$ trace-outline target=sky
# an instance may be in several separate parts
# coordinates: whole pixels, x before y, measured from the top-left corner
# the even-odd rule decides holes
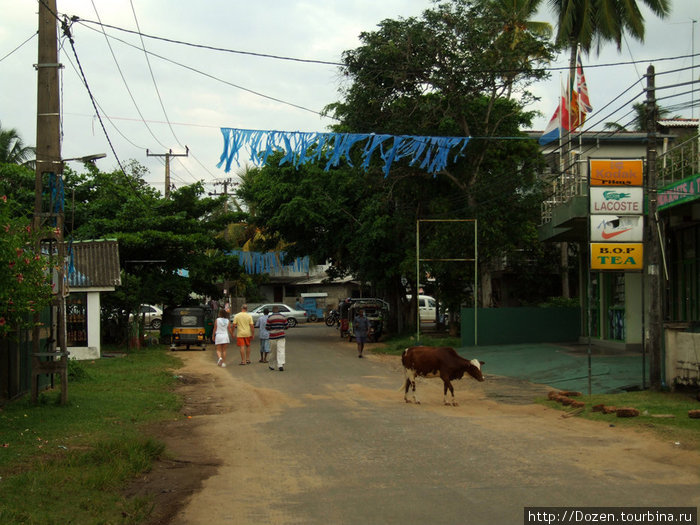
[[[163,192],[165,153],[182,154],[189,148],[188,156],[171,156],[171,180],[176,187],[203,180],[208,191],[223,191],[222,181],[236,175],[237,168],[228,174],[216,167],[223,148],[222,127],[264,130],[301,131],[325,131],[333,121],[319,114],[327,104],[338,101],[342,78],[335,63],[341,62],[342,52],[359,46],[359,33],[374,30],[383,19],[416,16],[433,4],[430,0],[218,0],[57,0],[57,12],[83,20],[72,25],[75,51],[108,133],[106,138],[87,91],[77,72],[77,62],[67,39],[59,40],[59,61],[64,66],[61,73],[62,157],[71,158],[106,152],[107,157],[96,162],[102,171],[111,171],[133,159],[149,169],[146,181]],[[603,123],[614,120],[627,124],[631,101],[643,101],[642,82],[632,87],[644,75],[649,64],[656,66],[657,88],[691,81],[691,66],[696,65],[695,79],[700,75],[700,55],[700,31],[696,22],[700,17],[700,0],[672,0],[672,13],[661,21],[643,7],[647,33],[644,44],[627,37],[619,54],[614,44],[607,44],[600,55],[582,56],[593,110],[587,122],[592,129],[600,129]],[[15,128],[28,145],[36,144],[36,82],[38,3],[34,0],[0,0],[0,123],[3,128]],[[550,79],[530,88],[541,100],[530,108],[541,112],[531,129],[543,130],[555,109],[561,78],[557,68],[567,67],[569,54],[563,53],[549,66],[554,69]],[[330,64],[283,60],[168,43],[111,28],[100,29],[99,23],[149,35],[217,48],[332,63]],[[690,94],[686,85],[657,91],[661,106],[687,105],[700,99],[700,93]],[[672,113],[688,118],[700,116],[700,109],[681,108]],[[544,1],[537,20],[553,21]]]

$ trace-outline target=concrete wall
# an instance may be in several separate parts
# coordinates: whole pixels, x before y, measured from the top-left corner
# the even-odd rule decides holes
[[[678,386],[700,386],[700,333],[696,333],[667,327],[665,331],[665,376],[666,384],[671,387]]]

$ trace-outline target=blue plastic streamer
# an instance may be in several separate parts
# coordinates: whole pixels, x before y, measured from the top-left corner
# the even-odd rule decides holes
[[[451,151],[456,150],[451,162],[455,162],[463,155],[470,138],[466,137],[423,136],[403,135],[305,132],[294,132],[270,130],[251,130],[232,128],[221,128],[224,141],[224,147],[217,168],[224,166],[225,172],[229,172],[234,161],[240,166],[239,154],[242,149],[247,149],[250,153],[250,160],[253,164],[262,165],[266,164],[270,156],[276,153],[282,154],[279,166],[288,163],[297,168],[302,165],[325,161],[325,171],[338,166],[343,159],[348,165],[353,166],[350,152],[355,145],[366,142],[361,154],[361,168],[367,170],[374,155],[377,151],[384,164],[383,170],[385,177],[388,177],[392,164],[396,161],[407,158],[411,167],[416,165],[434,175],[444,169],[449,164]]]
[[[227,255],[237,256],[239,264],[244,269],[247,274],[267,274],[280,271],[285,270],[309,273],[309,256],[295,258],[291,263],[285,264],[286,252],[254,252],[239,250],[232,250],[224,253]]]

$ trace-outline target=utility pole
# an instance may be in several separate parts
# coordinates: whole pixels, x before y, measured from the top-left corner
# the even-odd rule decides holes
[[[656,144],[657,138],[656,125],[655,72],[654,68],[651,64],[647,70],[647,175],[648,217],[646,233],[646,269],[649,288],[648,338],[650,359],[650,385],[652,389],[660,390],[661,386],[661,361],[663,310],[660,264],[660,241],[657,202]]]
[[[34,228],[36,235],[48,226],[51,232],[38,239],[36,245],[37,253],[46,252],[51,261],[51,266],[55,268],[55,293],[52,308],[55,313],[55,336],[48,336],[48,352],[40,352],[41,329],[37,313],[33,330],[32,363],[32,399],[36,402],[38,393],[38,376],[42,374],[52,374],[57,372],[61,374],[61,402],[65,404],[67,396],[67,355],[65,325],[65,248],[63,236],[64,220],[64,207],[60,133],[60,107],[58,73],[62,66],[58,62],[56,0],[42,0],[38,6],[38,61],[35,67],[37,71],[37,117]],[[49,185],[48,192],[48,205],[44,203],[45,184]]]
[[[171,149],[167,153],[161,154],[151,154],[147,148],[146,152],[147,156],[161,157],[165,157],[165,187],[164,196],[167,200],[170,195],[170,189],[171,185],[170,180],[170,157],[187,157],[189,152],[188,147],[186,146],[186,152],[183,154],[174,154]]]
[[[233,182],[232,178],[228,178],[214,183],[214,186],[223,186],[223,192],[219,193],[215,191],[207,193],[210,196],[229,195],[232,194],[228,192],[228,187],[231,186],[233,187],[238,186],[238,183]],[[228,212],[228,199],[226,199],[224,203],[224,212]]]

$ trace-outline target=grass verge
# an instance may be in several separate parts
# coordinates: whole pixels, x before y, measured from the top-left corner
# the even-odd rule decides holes
[[[543,404],[564,410],[570,414],[611,425],[653,432],[663,440],[671,442],[676,446],[700,451],[700,419],[690,419],[687,411],[700,408],[700,404],[688,393],[657,392],[648,390],[644,391],[607,394],[586,395],[574,398],[585,403],[583,410],[571,409],[556,402],[545,399],[537,400]],[[614,413],[606,414],[591,409],[597,405],[604,405],[608,407],[629,407],[637,409],[641,415],[635,417],[617,417]]]
[[[420,340],[417,344],[415,334],[410,335],[406,334],[389,338],[382,341],[380,345],[372,345],[372,351],[378,353],[383,353],[393,355],[400,355],[406,347],[415,346],[418,344],[428,346],[450,346],[456,349],[461,346],[461,341],[459,337],[450,337],[446,335],[437,334],[433,335],[429,334],[421,334]]]
[[[145,424],[179,417],[180,402],[172,390],[176,380],[172,371],[182,363],[163,347],[149,347],[118,357],[93,361],[71,362],[69,369],[68,404],[60,405],[60,393],[56,391],[42,392],[36,405],[28,397],[0,407],[0,490],[2,494],[0,521],[3,525],[18,524],[136,524],[145,520],[153,507],[150,501],[138,498],[126,499],[120,495],[125,484],[140,473],[148,471],[155,460],[164,453],[164,445],[142,434],[139,429]]]

